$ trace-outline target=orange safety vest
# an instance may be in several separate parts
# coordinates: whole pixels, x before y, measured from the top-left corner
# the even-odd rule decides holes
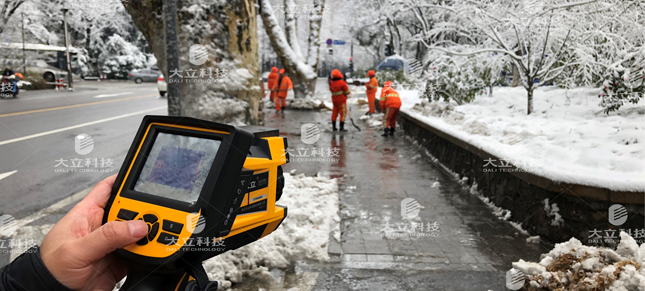
[[[268,87],[271,91],[274,88],[278,80],[279,76],[279,74],[274,72],[272,72],[268,75],[267,79]]]
[[[400,108],[401,106],[401,100],[399,94],[393,88],[389,87],[390,88],[384,88],[381,93],[379,105],[380,105],[381,109],[390,108]]]
[[[291,80],[288,76],[282,74],[281,79],[282,80],[279,79],[277,84],[274,86],[274,90],[278,90],[277,97],[282,98],[286,98],[289,89],[293,89],[293,84]]]
[[[377,92],[378,88],[378,82],[376,77],[372,77],[368,83],[366,83],[366,94],[374,94]]]
[[[346,82],[342,79],[332,79],[332,80],[329,87],[332,94],[332,100],[346,100],[348,94],[349,96],[350,92]]]

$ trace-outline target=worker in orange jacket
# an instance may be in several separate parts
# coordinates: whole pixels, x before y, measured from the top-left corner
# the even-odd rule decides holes
[[[367,115],[370,115],[375,113],[375,96],[378,89],[378,82],[376,77],[375,76],[375,72],[372,70],[370,70],[367,75],[370,79],[365,85],[366,87],[366,93],[368,101],[369,109]]]
[[[382,112],[384,112],[384,117],[383,121],[384,129],[384,134],[381,136],[392,136],[394,133],[396,122],[397,117],[401,106],[401,100],[399,94],[392,88],[393,84],[390,80],[385,83],[381,93],[380,100],[380,107]]]
[[[278,70],[276,67],[272,67],[272,70],[267,79],[268,87],[270,91],[270,101],[274,101],[277,91],[273,90],[277,82],[279,77]]]
[[[284,113],[284,109],[286,106],[286,101],[288,90],[293,89],[293,84],[290,78],[285,74],[285,70],[281,69],[279,72],[279,77],[277,82],[274,87],[277,92],[275,100],[276,111]]]
[[[344,79],[342,73],[338,69],[334,69],[331,74],[331,82],[329,83],[329,87],[332,94],[332,100],[333,104],[332,117],[331,116],[332,121],[333,131],[337,131],[336,122],[338,115],[340,115],[340,131],[345,133],[344,124],[346,119],[347,113],[347,104],[346,106],[347,97],[350,93],[348,86]]]

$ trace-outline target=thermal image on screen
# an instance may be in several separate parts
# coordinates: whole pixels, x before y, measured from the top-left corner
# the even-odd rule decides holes
[[[159,133],[147,158],[133,190],[140,192],[172,199],[189,203],[194,203],[198,199],[220,145],[221,141],[217,140],[164,133]]]

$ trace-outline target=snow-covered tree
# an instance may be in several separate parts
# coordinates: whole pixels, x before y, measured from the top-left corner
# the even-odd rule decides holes
[[[315,90],[319,60],[320,36],[320,31],[322,23],[325,0],[313,0],[313,4],[309,5],[296,5],[295,0],[284,0],[283,5],[274,5],[268,0],[260,0],[261,10],[261,17],[264,27],[272,46],[280,61],[284,67],[287,74],[292,79],[294,88],[293,87],[295,98],[307,98],[312,97]],[[298,39],[297,14],[304,15],[308,15],[309,23],[309,29],[306,52],[302,50]],[[278,18],[278,13],[284,13],[284,30],[280,25]]]
[[[101,71],[109,75],[113,75],[118,78],[125,78],[129,72],[135,69],[145,68],[147,60],[145,55],[140,51],[138,47],[127,41],[117,34],[116,34],[109,37],[105,44],[104,49],[100,54],[98,58],[99,62],[101,65]]]
[[[495,52],[507,55],[518,70],[522,78],[522,84],[527,92],[527,114],[533,112],[533,91],[539,86],[556,81],[573,68],[583,66],[585,60],[575,53],[592,31],[604,25],[603,18],[593,16],[594,12],[607,13],[610,7],[620,6],[624,7],[636,1],[566,0],[528,0],[506,1],[470,0],[455,0],[437,5],[431,5],[420,2],[415,5],[442,11],[447,15],[441,22],[435,23],[432,29],[426,30],[417,38],[430,49],[439,50],[452,55],[460,55],[469,56]]]
[[[23,0],[0,0],[0,34],[2,34],[3,33],[8,22],[11,17],[17,10],[25,1]]]
[[[131,1],[126,7],[138,29],[142,32],[157,61],[159,68],[164,72],[167,79],[174,78],[180,81],[181,115],[227,123],[244,123],[257,124],[259,120],[259,103],[262,98],[259,79],[256,9],[254,1],[230,0],[201,1],[197,0],[186,0],[178,2],[177,12],[179,48],[179,68],[167,68],[163,24],[162,1],[152,0]],[[202,64],[197,65],[191,61],[191,46],[204,47],[206,54]],[[194,83],[191,76],[197,76]]]

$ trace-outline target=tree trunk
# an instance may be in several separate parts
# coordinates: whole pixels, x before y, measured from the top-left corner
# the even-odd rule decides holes
[[[512,82],[511,87],[516,87],[521,85],[521,78],[519,70],[520,69],[516,66],[518,65],[513,65],[513,78]]]
[[[295,24],[289,20],[285,22],[285,31],[281,28],[269,0],[260,0],[262,11],[261,16],[265,30],[271,43],[272,47],[285,69],[286,73],[293,81],[293,89],[295,98],[310,98],[314,94],[317,77],[318,51],[317,49],[308,48],[308,56],[315,59],[311,64],[301,55],[294,32],[295,28]],[[310,24],[309,39],[308,45],[319,46],[319,37],[320,25]],[[312,11],[309,17],[322,17],[322,6],[325,2],[318,0],[314,2],[314,7],[320,6],[319,15],[317,11]],[[290,14],[288,7],[285,7],[285,13]],[[293,16],[286,15],[288,20]],[[291,0],[284,3],[292,3]]]
[[[526,88],[527,90],[527,115],[530,115],[533,111],[533,98],[534,88],[532,83],[529,83],[528,87]]]
[[[179,68],[166,68],[162,12],[162,1],[152,0],[143,0],[130,3],[124,7],[132,17],[133,21],[144,36],[157,60],[157,64],[168,80],[173,74],[180,84],[181,109],[182,115],[219,122],[238,124],[259,124],[259,104],[262,97],[259,76],[256,12],[255,4],[251,1],[235,0],[217,0],[205,5],[200,0],[186,0],[178,1],[177,12],[178,16]],[[191,50],[192,46],[206,48],[207,56],[204,62],[194,52],[200,50]]]

